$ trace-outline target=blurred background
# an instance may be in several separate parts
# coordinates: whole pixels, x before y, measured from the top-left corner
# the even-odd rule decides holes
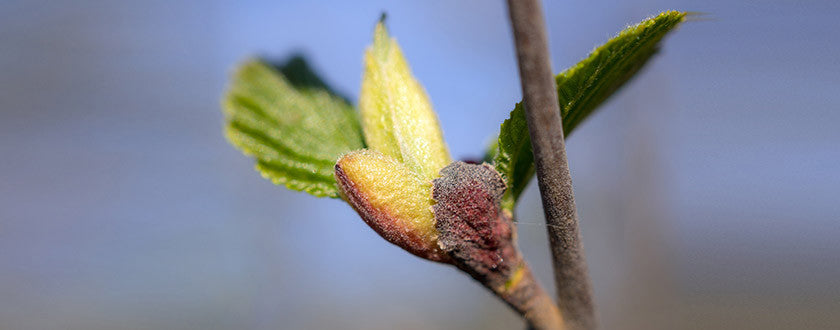
[[[361,79],[362,54],[381,11],[388,11],[390,32],[399,40],[419,80],[427,87],[455,158],[478,157],[521,96],[511,35],[503,1],[99,1],[3,0],[0,9],[0,329],[520,329],[524,325],[513,312],[455,269],[418,259],[378,238],[345,203],[293,192],[262,179],[249,160],[224,141],[219,101],[231,69],[251,55],[281,58],[302,53],[327,82],[355,100]],[[601,324],[604,329],[840,329],[840,101],[840,1],[609,1],[553,1],[545,3],[555,72],[572,65],[625,26],[667,9],[705,12],[704,20],[686,23],[664,42],[663,50],[647,69],[569,137],[568,150]],[[548,247],[537,188],[533,183],[518,208],[520,244],[542,282],[552,290]]]

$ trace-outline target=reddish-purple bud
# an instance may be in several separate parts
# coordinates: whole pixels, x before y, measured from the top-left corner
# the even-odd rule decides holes
[[[492,166],[485,164],[478,165],[461,162],[454,162],[440,171],[440,178],[434,180],[432,196],[436,203],[433,207],[436,221],[436,227],[439,233],[438,240],[440,247],[454,259],[457,266],[481,282],[495,289],[502,287],[513,277],[515,271],[522,266],[522,259],[516,248],[514,241],[515,233],[510,214],[500,209],[500,202],[505,190],[505,183],[501,176]]]

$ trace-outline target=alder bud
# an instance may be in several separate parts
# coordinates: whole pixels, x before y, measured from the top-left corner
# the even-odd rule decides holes
[[[491,166],[485,163],[480,165],[455,162],[441,170],[440,178],[433,180],[433,209],[439,234],[438,239],[439,246],[452,257],[455,265],[467,272],[478,281],[496,291],[504,291],[506,286],[524,266],[524,262],[515,244],[515,232],[510,213],[501,209],[500,202],[505,190],[505,183],[500,174]]]

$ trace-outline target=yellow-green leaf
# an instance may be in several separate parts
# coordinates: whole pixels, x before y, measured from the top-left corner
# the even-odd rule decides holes
[[[406,167],[426,180],[431,180],[438,176],[439,170],[450,163],[451,159],[436,116],[425,90],[413,76],[398,44],[389,34],[381,21],[375,28],[373,45],[365,52],[365,66],[359,102],[365,139],[369,147],[402,162]]]

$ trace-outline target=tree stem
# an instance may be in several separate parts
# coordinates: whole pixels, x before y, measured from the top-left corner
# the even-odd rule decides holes
[[[571,329],[596,329],[591,287],[580,234],[568,162],[566,156],[558,98],[550,64],[545,25],[540,2],[536,0],[507,0],[514,35],[526,115],[534,157],[537,177],[549,235],[559,307],[567,326]]]

